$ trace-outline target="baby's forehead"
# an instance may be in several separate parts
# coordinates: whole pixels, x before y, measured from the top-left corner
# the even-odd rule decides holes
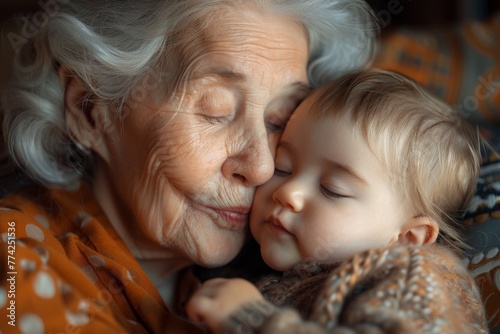
[[[321,96],[324,91],[325,87],[321,86],[320,86],[311,91],[304,100],[303,103],[306,102],[306,103],[315,104],[315,103],[320,101],[322,98]]]
[[[337,123],[342,123],[346,125],[353,122],[354,120],[351,114],[347,108],[339,103],[326,98],[320,94],[321,91],[316,90],[303,101],[299,107],[305,112],[306,117],[313,120],[328,121],[333,121]]]

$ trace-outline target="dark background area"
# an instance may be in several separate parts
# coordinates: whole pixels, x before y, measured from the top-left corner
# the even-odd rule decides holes
[[[490,17],[492,13],[500,11],[500,0],[367,0],[383,23],[383,32],[402,25],[413,26],[449,25],[469,19],[480,20]],[[15,32],[17,28],[12,18],[44,10],[44,6],[58,4],[58,0],[0,0],[0,24],[1,28],[0,61],[0,84],[4,83],[10,72],[10,60],[14,51],[8,36],[10,32]]]
[[[489,13],[500,10],[500,1],[496,0],[367,0],[376,12],[400,6],[404,9],[398,14],[393,16],[392,24],[410,24],[423,25],[457,21],[468,18],[481,19],[487,17]],[[44,3],[57,2],[57,0],[1,0],[0,5],[0,19],[4,20],[10,18],[14,13],[34,11],[41,9],[39,3]]]
[[[488,18],[491,14],[500,10],[500,1],[496,0],[368,0],[373,9],[379,14],[397,8],[399,13],[391,15],[391,19],[387,28],[398,25],[409,25],[422,26],[446,24],[450,24],[463,21],[468,19],[481,20]]]

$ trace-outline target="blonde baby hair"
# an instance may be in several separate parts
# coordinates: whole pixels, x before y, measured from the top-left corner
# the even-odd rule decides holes
[[[353,131],[360,134],[387,169],[393,182],[395,188],[402,200],[412,208],[417,216],[425,216],[437,224],[440,230],[440,240],[458,248],[466,246],[461,237],[459,220],[461,212],[466,208],[473,195],[479,170],[481,141],[478,131],[452,108],[414,81],[400,74],[382,70],[370,69],[350,73],[320,87],[315,93],[316,99],[311,108],[314,117],[333,117],[340,120],[348,120],[353,127]]]

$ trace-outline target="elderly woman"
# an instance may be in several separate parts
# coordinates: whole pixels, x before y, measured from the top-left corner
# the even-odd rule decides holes
[[[235,256],[243,245],[254,188],[268,180],[274,171],[273,156],[278,137],[294,109],[313,86],[368,63],[373,51],[374,28],[370,9],[362,0],[265,0],[225,0],[131,1],[88,0],[74,1],[54,14],[16,54],[12,81],[2,95],[3,143],[6,162],[1,171],[21,171],[31,182],[9,192],[1,202],[0,218],[2,279],[0,284],[1,328],[4,332],[39,333],[129,333],[194,332],[194,328],[174,316],[170,306],[178,271],[195,263],[210,267],[225,264]]]

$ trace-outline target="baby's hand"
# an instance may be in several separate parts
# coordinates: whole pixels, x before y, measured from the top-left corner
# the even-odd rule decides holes
[[[247,302],[256,301],[263,299],[263,297],[258,289],[250,282],[240,278],[231,279],[215,278],[207,281],[196,291],[188,302],[187,307],[187,313],[191,320],[202,322],[214,333],[218,333],[223,324],[231,314]]]

